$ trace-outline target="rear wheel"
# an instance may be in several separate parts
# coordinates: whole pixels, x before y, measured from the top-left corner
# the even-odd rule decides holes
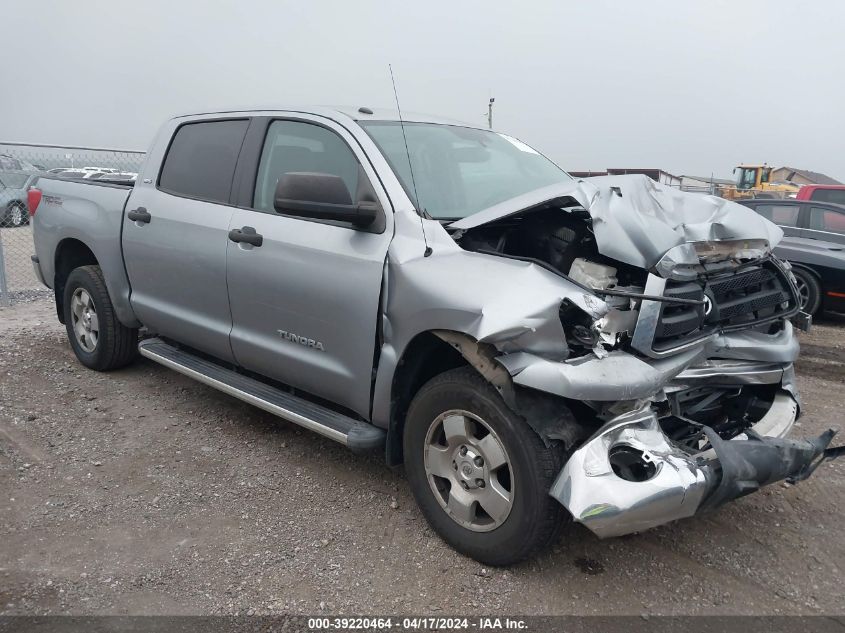
[[[404,436],[405,467],[413,493],[425,517],[438,534],[455,549],[481,562],[492,565],[508,565],[531,557],[551,543],[569,518],[569,513],[547,493],[564,462],[564,452],[559,445],[546,446],[537,434],[505,404],[497,392],[472,368],[460,368],[441,374],[423,386],[412,402],[407,415]]]
[[[9,210],[9,221],[12,227],[19,227],[27,223],[27,210],[18,204],[13,204]]]
[[[818,279],[811,273],[800,268],[794,267],[792,271],[795,276],[797,287],[799,294],[799,302],[801,310],[811,315],[815,314],[819,309],[821,301],[821,288]]]
[[[79,361],[85,366],[98,371],[106,371],[122,367],[130,363],[137,355],[137,330],[124,326],[117,318],[104,281],[100,267],[91,265],[78,268],[71,272],[65,285],[63,306],[65,323],[70,343]]]

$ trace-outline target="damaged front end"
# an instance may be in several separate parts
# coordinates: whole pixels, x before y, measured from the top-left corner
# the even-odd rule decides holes
[[[601,538],[617,536],[640,531],[715,508],[729,501],[753,492],[766,485],[783,480],[793,483],[805,479],[824,461],[841,454],[842,449],[827,448],[836,432],[831,429],[812,439],[795,440],[760,434],[754,429],[768,430],[772,425],[765,419],[745,432],[742,439],[723,440],[717,431],[705,425],[700,428],[708,443],[703,449],[694,451],[669,439],[654,410],[647,406],[612,419],[571,456],[549,493],[568,509],[574,517]],[[794,418],[795,404],[788,396],[776,399],[768,415],[774,418]]]
[[[637,176],[573,183],[555,191],[536,192],[450,225],[453,237],[465,250],[533,262],[562,276],[572,287],[560,305],[559,318],[567,349],[562,353],[550,353],[546,335],[521,334],[531,347],[489,339],[499,353],[490,358],[503,367],[515,387],[538,391],[588,406],[599,428],[572,453],[549,493],[601,538],[627,534],[707,511],[773,482],[805,480],[822,462],[840,455],[841,449],[829,449],[835,430],[804,440],[785,438],[801,411],[792,366],[799,352],[792,322],[808,327],[808,320],[799,312],[795,283],[788,265],[770,254],[782,235],[778,228],[746,208],[719,199],[674,191]]]

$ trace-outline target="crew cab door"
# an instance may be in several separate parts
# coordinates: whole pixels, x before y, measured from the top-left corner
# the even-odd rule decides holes
[[[126,205],[122,239],[125,263],[132,290],[130,301],[139,320],[152,331],[227,361],[233,360],[229,339],[232,324],[226,282],[226,256],[229,226],[233,210],[230,202],[232,183],[239,154],[249,123],[247,119],[186,122],[176,128],[170,141],[159,141],[148,159],[148,165],[163,165],[158,173],[144,172]]]
[[[389,202],[361,148],[346,129],[322,117],[299,115],[294,119],[256,119],[250,129],[242,154],[238,207],[230,218],[234,239],[243,239],[242,234],[260,235],[260,245],[242,241],[228,242],[227,282],[232,316],[231,346],[238,365],[349,408],[367,418],[369,412],[375,348],[379,323],[379,306],[386,255],[393,230]],[[274,193],[280,177],[289,172],[317,172],[341,177],[352,195],[367,188],[379,198],[382,211],[376,222],[363,231],[346,222],[308,219],[279,214],[274,208]]]

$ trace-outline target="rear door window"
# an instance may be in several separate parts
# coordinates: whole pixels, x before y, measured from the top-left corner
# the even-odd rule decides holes
[[[228,204],[237,160],[248,125],[248,119],[238,120],[212,121],[185,124],[178,128],[166,156],[159,179],[159,188],[173,194],[215,202]]]
[[[845,235],[845,213],[818,207],[810,207],[809,228],[812,230],[823,231]]]
[[[757,213],[776,224],[783,226],[796,227],[798,224],[800,205],[795,205],[763,204],[755,207]]]

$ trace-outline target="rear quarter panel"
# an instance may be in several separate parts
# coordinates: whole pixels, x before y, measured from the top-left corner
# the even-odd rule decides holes
[[[39,182],[38,187],[43,193],[42,200],[33,219],[33,230],[35,249],[44,279],[49,287],[55,288],[56,254],[61,244],[66,240],[77,240],[87,246],[94,254],[102,270],[107,288],[120,321],[129,327],[137,327],[139,323],[133,312],[129,302],[130,288],[124,265],[121,246],[121,233],[124,208],[131,191],[131,187],[43,178]]]

